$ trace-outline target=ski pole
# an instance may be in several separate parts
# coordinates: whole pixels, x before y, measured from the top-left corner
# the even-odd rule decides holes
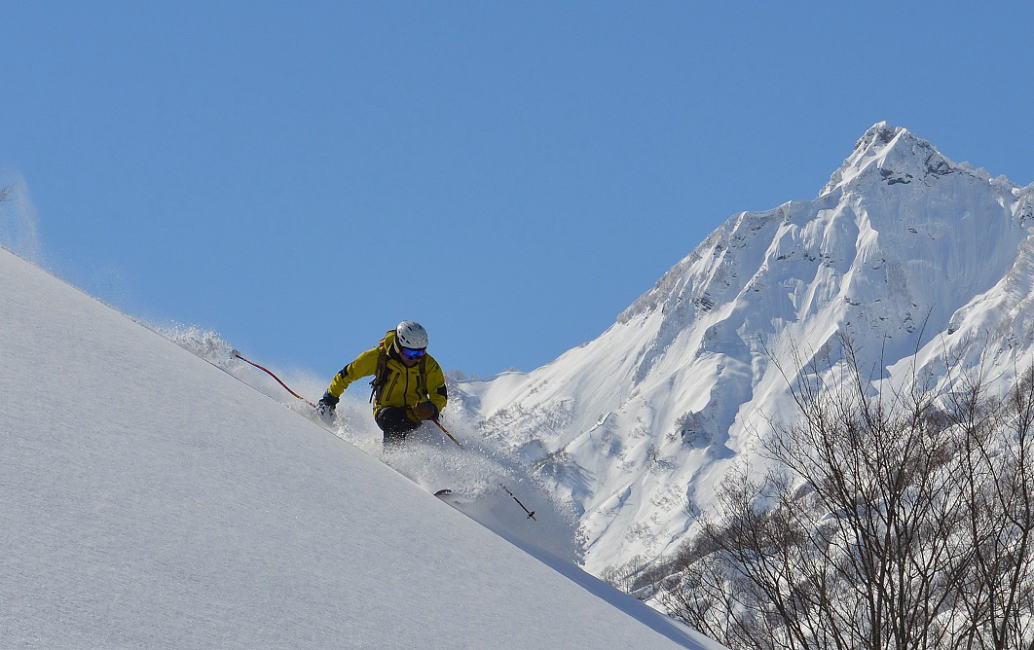
[[[526,513],[530,519],[537,521],[535,517],[535,512],[529,510],[516,496],[515,494],[504,485],[500,483],[500,485]],[[458,446],[462,448],[463,446],[440,422],[437,418],[432,418],[432,421]]]
[[[443,426],[437,418],[432,418],[432,420],[443,432],[447,436],[459,447],[463,447],[463,445]]]
[[[303,401],[311,407],[315,408],[315,405],[296,393],[282,381],[272,372],[266,368],[245,358],[236,350],[232,350],[231,355],[259,369],[268,374],[272,377],[285,389],[293,396],[298,399]]]
[[[530,511],[514,494],[511,490],[501,483],[500,485],[526,513],[530,519],[537,521],[534,511]],[[464,447],[440,422],[437,418],[432,418],[432,420],[457,446]]]
[[[528,515],[529,518],[536,521],[535,514],[533,511],[528,510],[520,500],[514,495],[512,491],[502,484],[499,485],[518,503],[518,504]]]

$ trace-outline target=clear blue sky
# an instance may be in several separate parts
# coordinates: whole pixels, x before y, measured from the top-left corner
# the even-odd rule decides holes
[[[36,208],[45,267],[133,315],[160,323],[179,322],[211,329],[260,360],[332,374],[401,318],[420,320],[429,328],[433,351],[445,367],[485,376],[513,366],[527,371],[602,333],[614,317],[731,214],[813,197],[867,127],[880,120],[907,127],[948,154],[1024,184],[1034,181],[1034,3],[356,2],[6,2],[0,26],[3,90],[0,96],[0,167],[25,181]]]

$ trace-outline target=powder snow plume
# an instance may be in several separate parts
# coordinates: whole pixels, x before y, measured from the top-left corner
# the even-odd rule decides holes
[[[38,215],[32,202],[26,182],[19,174],[11,172],[0,172],[0,245],[28,260],[38,264],[42,262],[42,255],[38,231]]]

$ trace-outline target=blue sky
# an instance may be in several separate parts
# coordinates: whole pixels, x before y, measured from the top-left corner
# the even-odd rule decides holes
[[[0,107],[0,164],[6,179],[22,178],[35,204],[43,263],[55,273],[129,313],[159,323],[179,322],[211,329],[256,358],[283,367],[297,366],[330,376],[400,319],[420,320],[430,330],[432,350],[445,367],[486,376],[513,366],[527,371],[602,333],[620,312],[731,214],[813,197],[867,127],[880,120],[907,127],[947,154],[1024,184],[1034,181],[1033,3],[917,3],[319,2],[7,3],[0,32],[4,76]]]

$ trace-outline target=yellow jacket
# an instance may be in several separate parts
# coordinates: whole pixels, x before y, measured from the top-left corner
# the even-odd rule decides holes
[[[377,375],[381,354],[385,355],[383,383],[374,387],[374,414],[386,406],[411,407],[424,402],[431,402],[439,414],[446,404],[448,397],[444,373],[434,358],[427,353],[415,366],[407,368],[402,362],[394,346],[395,332],[391,331],[382,340],[378,346],[364,352],[334,376],[327,391],[335,397],[339,397],[352,382],[363,377]],[[414,421],[419,421],[407,410],[407,417]],[[382,378],[375,377],[375,382]]]

